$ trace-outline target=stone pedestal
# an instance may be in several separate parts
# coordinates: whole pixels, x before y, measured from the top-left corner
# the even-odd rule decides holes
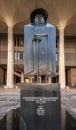
[[[22,84],[21,87],[21,98],[20,115],[20,130],[61,130],[61,108],[60,93],[60,89],[59,84],[46,84],[42,83],[44,84]]]

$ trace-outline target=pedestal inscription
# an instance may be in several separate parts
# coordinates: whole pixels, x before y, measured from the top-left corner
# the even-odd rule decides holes
[[[20,130],[52,130],[50,129],[55,130],[61,130],[61,108],[60,93],[59,84],[22,84],[21,89],[21,105],[20,110],[21,108],[20,113],[21,113],[20,120]]]

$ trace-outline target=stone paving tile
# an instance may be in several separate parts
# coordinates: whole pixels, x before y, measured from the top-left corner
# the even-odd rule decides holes
[[[6,90],[4,89],[3,91],[3,88],[0,92],[0,119],[10,110],[16,108],[20,106],[20,90],[16,90],[16,89],[11,92],[11,88],[10,90]],[[72,90],[68,89],[70,90],[62,90],[61,93],[61,106],[66,110],[75,118],[76,118],[76,89],[74,90],[70,89]]]
[[[66,110],[76,119],[76,89],[74,90],[68,90],[62,91],[61,96],[62,107]]]
[[[12,90],[14,91],[12,93],[11,90],[7,90],[3,89],[5,90],[1,89],[0,94],[0,119],[10,110],[16,108],[20,106],[20,91],[16,90]]]

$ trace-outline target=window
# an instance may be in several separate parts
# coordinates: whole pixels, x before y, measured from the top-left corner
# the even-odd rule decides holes
[[[20,59],[23,59],[23,52],[20,52]]]
[[[14,59],[17,60],[17,51],[15,51],[14,54]]]
[[[17,60],[23,60],[24,54],[24,52],[15,51],[14,54],[14,59]]]
[[[17,52],[18,60],[20,60],[20,52]]]
[[[58,61],[58,52],[56,52],[56,61]]]
[[[24,45],[24,43],[23,38],[14,38],[14,46],[17,47],[23,47]]]

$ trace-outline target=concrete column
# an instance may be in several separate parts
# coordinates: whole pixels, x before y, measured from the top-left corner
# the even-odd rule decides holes
[[[21,83],[24,83],[24,73],[21,73]]]
[[[49,83],[51,83],[51,77],[49,77],[48,80]]]
[[[14,49],[13,36],[13,27],[12,26],[8,26],[8,51],[7,64],[7,88],[13,88],[14,86],[14,75],[13,77],[14,69]]]
[[[64,28],[61,28],[59,31],[59,81],[61,88],[61,89],[65,89],[65,66],[64,53]]]

